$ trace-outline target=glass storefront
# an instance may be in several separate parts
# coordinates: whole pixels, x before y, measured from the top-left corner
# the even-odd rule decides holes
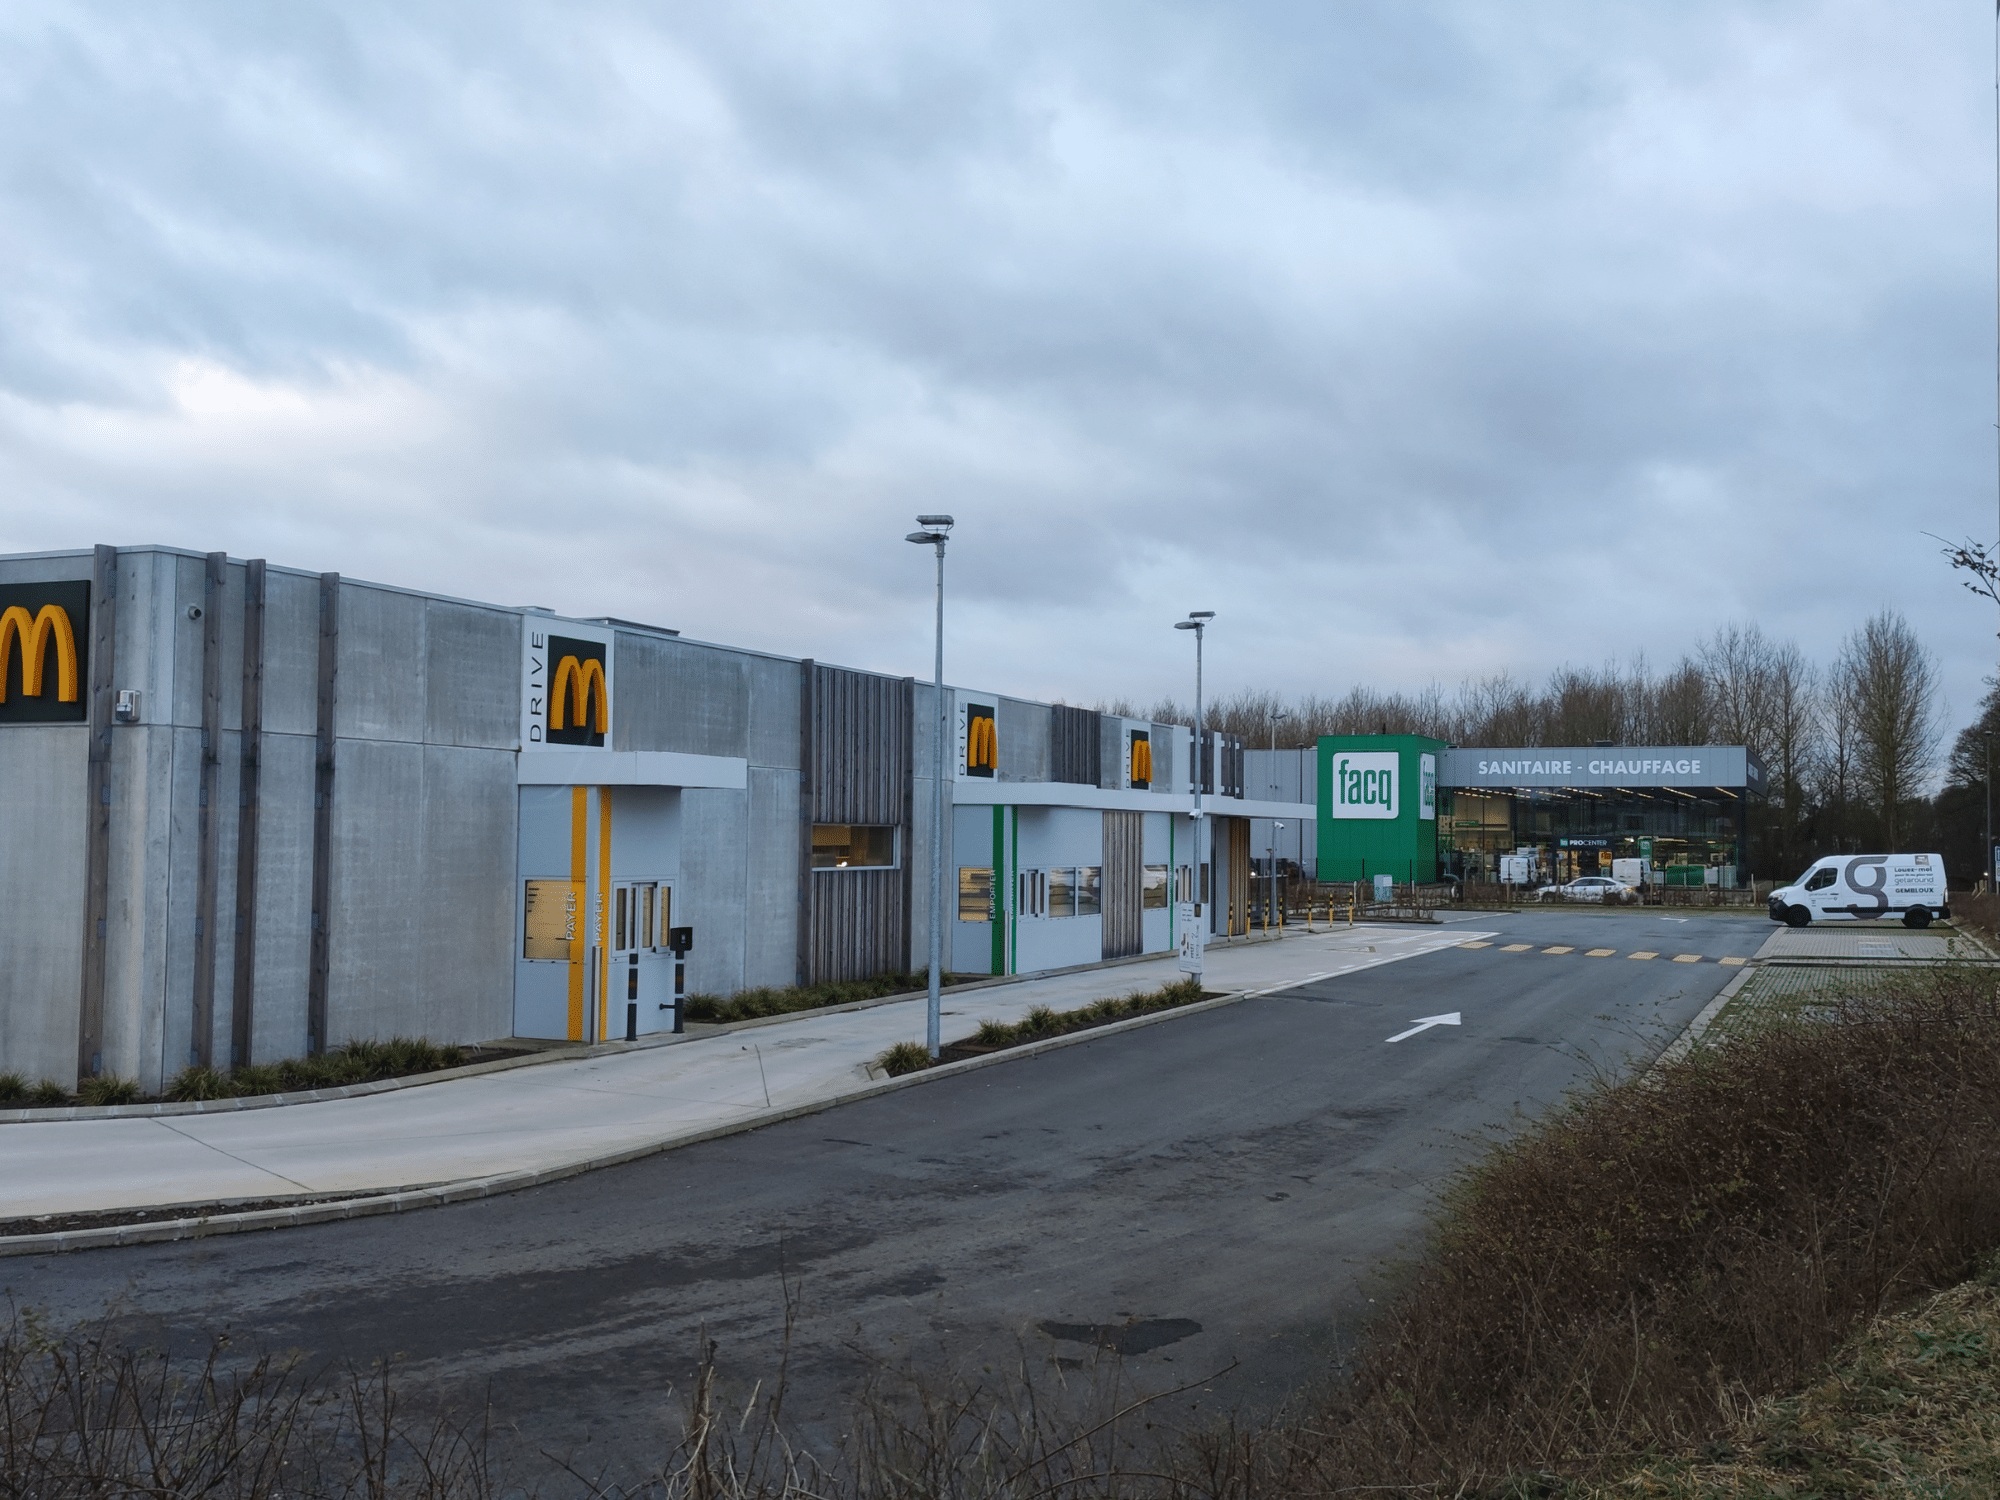
[[[1743,828],[1743,805],[1740,792],[1721,788],[1659,789],[1534,788],[1440,791],[1439,815],[1440,864],[1449,872],[1474,881],[1498,879],[1501,855],[1529,853],[1535,858],[1537,882],[1559,882],[1597,873],[1610,874],[1613,860],[1644,860],[1649,867],[1649,881],[1736,884]],[[1720,874],[1703,877],[1698,872],[1713,866]]]

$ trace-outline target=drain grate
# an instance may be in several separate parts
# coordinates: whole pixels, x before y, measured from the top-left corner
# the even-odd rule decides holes
[[[1857,951],[1861,957],[1893,958],[1899,956],[1895,943],[1884,941],[1859,941]]]

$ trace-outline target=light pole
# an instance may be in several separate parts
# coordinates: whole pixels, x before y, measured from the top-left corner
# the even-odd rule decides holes
[[[943,692],[943,591],[946,542],[955,519],[949,515],[921,515],[916,520],[921,529],[905,535],[909,543],[934,545],[936,557],[936,606],[934,691],[937,713],[934,729],[934,789],[930,865],[932,890],[929,905],[928,986],[926,1043],[929,1056],[935,1061],[940,1054],[942,907],[945,898],[942,866],[946,763],[946,708]]]
[[[1279,906],[1279,878],[1277,848],[1286,824],[1282,822],[1274,822],[1271,846],[1268,851],[1271,869],[1271,906],[1267,911],[1265,926],[1268,932],[1271,925],[1270,911],[1278,909],[1282,927],[1282,912]]]
[[[1985,844],[1987,855],[1983,875],[1992,889],[1996,864],[1993,840],[1993,808],[1991,754],[1992,734],[1990,730],[1982,730],[1985,755]]]
[[[1201,886],[1202,873],[1207,867],[1203,849],[1203,828],[1202,786],[1204,771],[1202,752],[1203,689],[1202,682],[1204,633],[1207,625],[1216,616],[1214,611],[1193,611],[1186,620],[1175,623],[1176,630],[1193,630],[1196,640],[1196,692],[1193,734],[1194,769],[1193,780],[1193,818],[1195,826],[1195,897],[1197,914],[1205,924],[1209,920]],[[1202,973],[1199,965],[1206,934],[1205,929],[1198,935],[1202,940],[1196,947],[1197,963],[1196,974]]]
[[[1275,823],[1273,832],[1271,846],[1267,851],[1271,864],[1271,893],[1273,902],[1277,901],[1278,889],[1277,847],[1282,842],[1278,835],[1285,826],[1281,823]],[[1269,756],[1270,774],[1276,776],[1275,750],[1275,735],[1277,722],[1289,717],[1288,711],[1281,709],[1272,709],[1269,714]],[[1267,783],[1267,790],[1273,794],[1271,800],[1276,801],[1281,788],[1278,782]],[[1270,916],[1267,910],[1266,927],[1270,927]]]

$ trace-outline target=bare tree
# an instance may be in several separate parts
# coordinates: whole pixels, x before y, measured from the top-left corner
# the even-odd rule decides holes
[[[1709,681],[1701,666],[1691,658],[1684,657],[1672,670],[1653,684],[1650,696],[1650,739],[1663,744],[1700,745],[1714,742],[1712,704]]]
[[[1895,853],[1902,830],[1902,804],[1921,794],[1935,766],[1941,733],[1937,705],[1938,677],[1936,664],[1900,614],[1886,610],[1872,618],[1847,639],[1834,669],[1837,709],[1843,736],[1851,735],[1854,787],[1875,809],[1888,850]]]
[[[1820,755],[1824,720],[1817,674],[1794,641],[1770,646],[1763,668],[1765,705],[1762,716],[1766,738],[1759,750],[1772,780],[1768,793],[1776,827],[1773,853],[1781,862],[1779,867],[1789,872],[1795,868],[1808,814],[1811,787]]]
[[[1773,646],[1754,623],[1746,627],[1732,624],[1717,629],[1698,649],[1698,659],[1707,680],[1714,727],[1721,743],[1746,745],[1763,757],[1770,751]]]

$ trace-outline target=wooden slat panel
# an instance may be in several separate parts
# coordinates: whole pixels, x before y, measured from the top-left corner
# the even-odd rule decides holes
[[[909,881],[913,858],[911,821],[914,683],[807,662],[802,685],[802,876],[804,905],[799,971],[804,982],[847,980],[905,968],[909,961]],[[812,823],[893,826],[900,830],[901,868],[877,870],[812,871],[808,866]]]
[[[1101,769],[1100,747],[1101,735],[1101,716],[1092,710],[1056,705],[1051,712],[1051,780],[1059,783],[1099,785]]]
[[[1137,954],[1143,950],[1142,913],[1142,813],[1128,811],[1108,811],[1103,814],[1102,956],[1107,959]]]
[[[330,968],[332,817],[336,762],[335,726],[338,701],[337,671],[339,644],[340,576],[331,572],[320,575],[319,639],[312,888],[313,910],[307,1004],[307,1051],[316,1055],[327,1048],[327,1004]]]

